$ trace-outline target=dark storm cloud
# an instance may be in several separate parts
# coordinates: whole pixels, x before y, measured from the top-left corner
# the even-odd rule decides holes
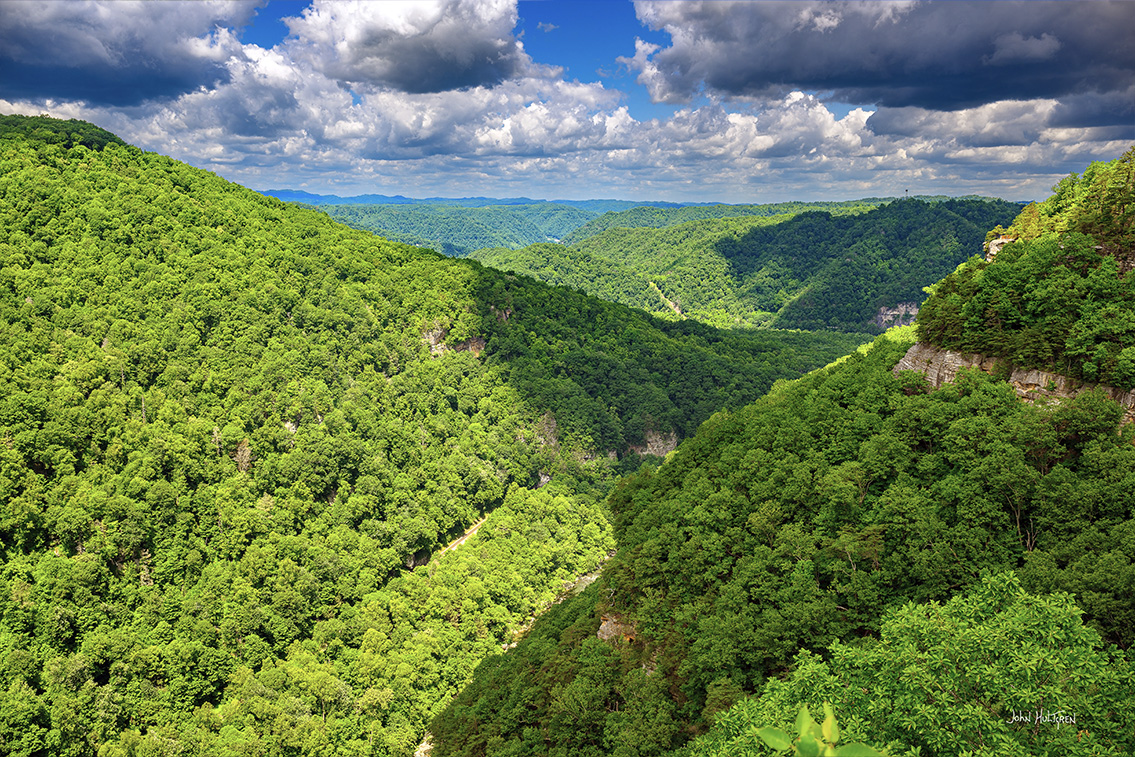
[[[1135,80],[1125,90],[1103,94],[1093,93],[1074,95],[1062,99],[1054,113],[1051,122],[1051,126],[1067,128],[1088,127],[1114,127],[1127,133],[1125,137],[1113,137],[1129,139],[1135,138]]]
[[[76,100],[116,106],[133,105],[152,99],[169,99],[202,86],[211,86],[227,79],[226,60],[240,53],[240,45],[228,28],[245,24],[257,5],[251,2],[57,2],[6,0],[0,7],[0,98]]]
[[[433,93],[480,86],[493,86],[520,74],[530,62],[512,31],[517,22],[515,3],[499,1],[445,0],[437,2],[412,4],[373,2],[317,2],[299,18],[287,21],[296,39],[292,44],[297,58],[306,58],[315,69],[340,82],[368,84],[414,94]]]
[[[951,113],[915,107],[880,108],[867,119],[865,127],[877,136],[933,139],[944,141],[959,141],[971,147],[1013,146],[1028,145],[1038,140],[1052,111],[1052,105],[1023,101],[1009,101],[956,113]]]
[[[637,3],[637,12],[643,23],[671,34],[672,45],[647,55],[643,49],[629,63],[641,71],[640,79],[656,100],[682,103],[703,87],[720,95],[740,97],[777,96],[794,89],[822,92],[835,101],[886,106],[954,110],[1002,100],[1065,97],[1073,94],[1123,92],[1135,78],[1135,2],[1006,2],[883,2]]]
[[[184,66],[172,71],[159,72],[157,62],[149,56],[134,56],[135,62],[140,63],[144,68],[124,68],[103,64],[94,64],[81,68],[31,64],[0,59],[0,97],[11,100],[24,99],[31,100],[46,99],[88,101],[92,103],[117,106],[132,106],[147,100],[174,97],[202,85],[211,86],[225,80],[227,76],[224,68],[217,64],[198,65],[194,71]]]

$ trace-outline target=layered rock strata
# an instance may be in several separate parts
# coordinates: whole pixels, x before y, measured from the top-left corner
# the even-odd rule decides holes
[[[1059,398],[1071,398],[1082,392],[1097,388],[1101,389],[1124,408],[1123,424],[1135,422],[1135,391],[1127,391],[1107,385],[1084,382],[1058,374],[1040,370],[1014,368],[1007,380],[1020,398],[1028,401],[1047,400]],[[912,347],[894,368],[895,374],[903,370],[914,370],[924,374],[934,389],[954,381],[959,371],[964,368],[976,368],[992,374],[1005,361],[978,353],[964,353],[946,350],[924,343],[918,343]]]

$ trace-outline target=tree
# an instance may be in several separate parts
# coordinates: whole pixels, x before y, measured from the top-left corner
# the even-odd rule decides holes
[[[917,748],[924,754],[969,754],[982,757],[1010,754],[1053,755],[1123,755],[1135,748],[1135,716],[1128,705],[1135,693],[1135,677],[1130,659],[1116,647],[1104,648],[1098,634],[1083,624],[1080,611],[1066,594],[1032,595],[1023,591],[1014,573],[985,573],[980,584],[945,603],[908,604],[886,616],[878,640],[833,644],[828,663],[809,653],[798,655],[792,675],[769,682],[760,696],[737,705],[714,731],[736,733],[738,722],[787,724],[800,707],[829,700],[846,716],[845,737],[886,744],[886,751],[895,754]],[[721,744],[720,735],[709,734],[705,744]],[[698,750],[696,743],[691,755],[718,753]]]

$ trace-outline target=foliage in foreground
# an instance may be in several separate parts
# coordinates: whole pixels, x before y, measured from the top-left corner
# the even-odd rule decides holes
[[[944,603],[910,604],[889,612],[878,637],[832,645],[825,657],[802,651],[787,678],[770,680],[759,695],[740,702],[719,718],[713,729],[683,752],[683,757],[768,755],[754,738],[763,732],[754,725],[768,721],[786,725],[796,708],[830,700],[843,717],[843,738],[869,738],[892,754],[999,756],[1009,754],[1073,756],[1130,754],[1135,715],[1126,705],[1135,697],[1135,672],[1128,657],[1113,647],[1105,648],[1097,633],[1083,624],[1080,611],[1067,594],[1027,594],[1013,573],[985,574],[980,584]]]

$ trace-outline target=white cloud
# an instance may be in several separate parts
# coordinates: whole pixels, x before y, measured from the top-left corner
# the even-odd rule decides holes
[[[172,62],[180,54],[210,61],[213,73],[193,86],[125,107],[75,98],[4,96],[0,110],[86,118],[149,150],[163,152],[257,188],[290,187],[342,194],[378,192],[418,195],[471,195],[762,201],[890,194],[982,191],[1012,197],[1042,196],[1058,176],[1123,151],[1122,133],[1131,134],[1132,84],[1118,99],[1096,91],[1069,97],[1000,96],[996,101],[945,111],[916,106],[875,105],[839,110],[803,87],[734,88],[724,62],[752,41],[807,32],[832,42],[851,31],[900,26],[919,10],[912,3],[774,4],[757,11],[727,3],[642,5],[638,13],[653,26],[672,30],[670,47],[637,39],[633,57],[623,59],[655,97],[689,103],[668,117],[637,120],[622,94],[599,83],[567,82],[560,68],[535,65],[515,38],[516,8],[511,2],[461,3],[320,3],[290,24],[294,36],[270,50],[237,43],[231,29],[206,30],[206,18],[226,18],[234,26],[250,12],[247,4],[221,4],[198,8],[169,4],[166,28],[146,44]],[[1015,38],[1005,29],[968,63],[981,67],[981,55],[1003,55],[1001,68],[1013,67],[1009,55],[1037,57],[1054,44],[1033,28]],[[116,19],[137,30],[143,27],[123,11],[102,22],[103,3],[74,3],[74,20],[82,7],[98,18],[69,45],[80,49]],[[816,48],[791,54],[826,57],[825,67],[849,53]],[[105,51],[130,49],[126,31],[106,36]],[[408,84],[415,61],[428,72],[423,84]],[[885,54],[859,66],[886,65]],[[86,55],[114,58],[93,48]]]
[[[513,33],[518,17],[515,3],[508,0],[434,0],[430,1],[392,0],[373,2],[366,0],[318,0],[298,18],[287,21],[295,40],[288,43],[294,57],[308,61],[315,70],[343,83],[364,83],[413,93],[434,92],[473,86],[491,86],[522,73],[530,61]]]

